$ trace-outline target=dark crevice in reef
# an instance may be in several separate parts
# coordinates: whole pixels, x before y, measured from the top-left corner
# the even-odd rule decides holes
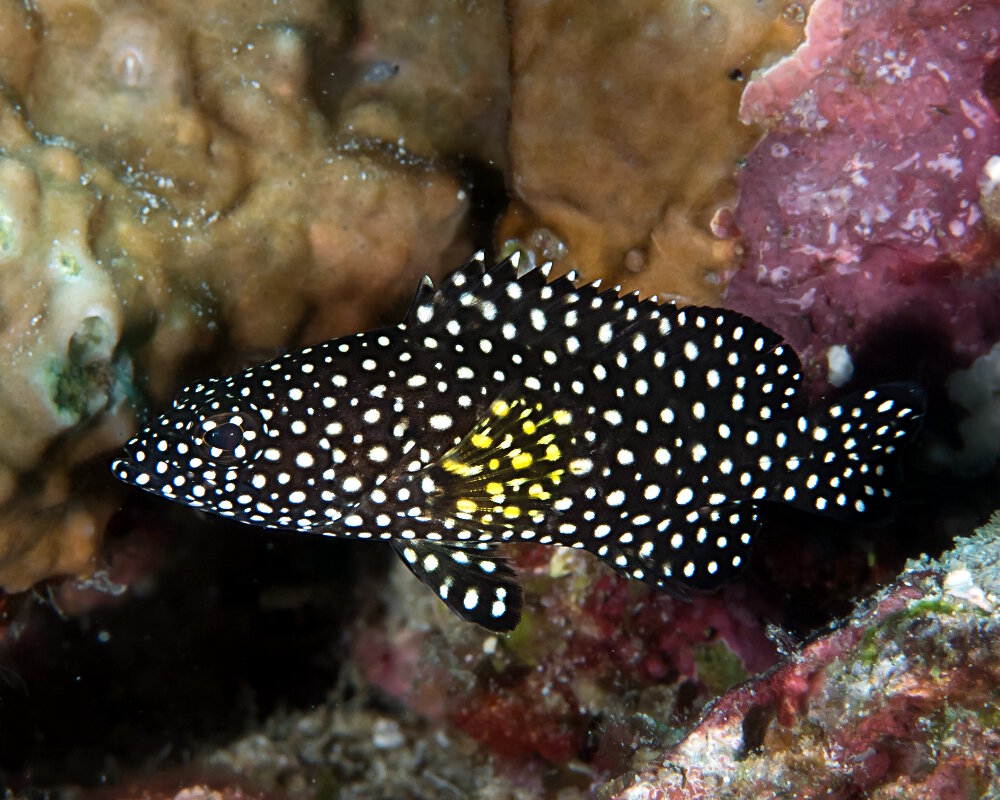
[[[134,769],[184,763],[196,750],[232,739],[278,708],[307,708],[321,702],[335,681],[344,650],[345,628],[353,618],[366,574],[379,571],[384,548],[360,546],[307,535],[274,535],[207,518],[197,519],[167,511],[160,502],[135,496],[112,523],[104,551],[119,569],[133,570],[130,590],[119,598],[57,587],[19,606],[25,634],[6,649],[0,669],[0,774],[16,787],[105,784]],[[60,616],[60,605],[70,605],[73,615]],[[94,606],[81,613],[79,604]]]

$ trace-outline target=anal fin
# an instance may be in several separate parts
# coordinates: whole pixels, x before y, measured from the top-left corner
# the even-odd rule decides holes
[[[394,540],[390,544],[411,572],[460,617],[493,632],[504,633],[513,630],[520,620],[524,592],[516,579],[516,574],[494,545],[480,544],[459,545],[421,540]]]
[[[759,527],[758,513],[755,505],[737,502],[693,510],[686,515],[668,518],[634,530],[629,541],[598,542],[592,549],[618,572],[632,579],[638,579],[680,598],[686,598],[685,588],[713,589],[733,578],[747,565],[752,544]]]

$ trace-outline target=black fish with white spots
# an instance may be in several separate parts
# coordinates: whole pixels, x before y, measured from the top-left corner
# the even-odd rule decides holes
[[[233,376],[201,382],[183,389],[168,412],[132,439],[111,469],[122,480],[186,505],[260,527],[390,542],[413,573],[459,615],[493,631],[510,631],[520,619],[522,593],[515,574],[497,548],[501,542],[533,542],[586,549],[626,576],[681,594],[686,586],[710,589],[746,565],[762,503],[778,502],[846,518],[887,512],[898,446],[918,428],[924,402],[921,391],[905,383],[881,386],[812,410],[804,408],[798,358],[776,333],[736,312],[702,307],[680,308],[575,283],[573,274],[549,281],[548,266],[519,274],[516,256],[488,269],[479,253],[436,291],[425,277],[404,323],[304,348]]]

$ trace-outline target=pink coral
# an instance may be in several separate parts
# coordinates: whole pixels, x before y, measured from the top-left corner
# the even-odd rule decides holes
[[[919,317],[922,325],[934,326],[961,359],[981,354],[1000,336],[995,310],[1000,302],[1000,281],[990,269],[1000,251],[1000,240],[981,207],[989,179],[989,158],[1000,151],[1000,121],[988,81],[1000,52],[1000,7],[990,2],[889,2],[885,0],[819,0],[810,12],[806,42],[790,57],[754,79],[746,88],[740,110],[745,121],[766,123],[771,130],[747,157],[734,219],[743,236],[746,260],[729,285],[727,304],[761,319],[784,333],[815,373],[825,363],[830,345],[846,346],[851,355],[870,343],[880,327]]]

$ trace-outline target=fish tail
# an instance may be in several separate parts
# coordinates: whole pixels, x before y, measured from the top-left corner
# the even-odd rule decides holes
[[[918,385],[907,383],[889,383],[837,399],[795,420],[787,431],[789,456],[784,461],[783,479],[776,498],[800,509],[853,519],[860,515],[876,518],[889,514],[893,506],[900,448],[919,430],[925,409],[925,394]]]

